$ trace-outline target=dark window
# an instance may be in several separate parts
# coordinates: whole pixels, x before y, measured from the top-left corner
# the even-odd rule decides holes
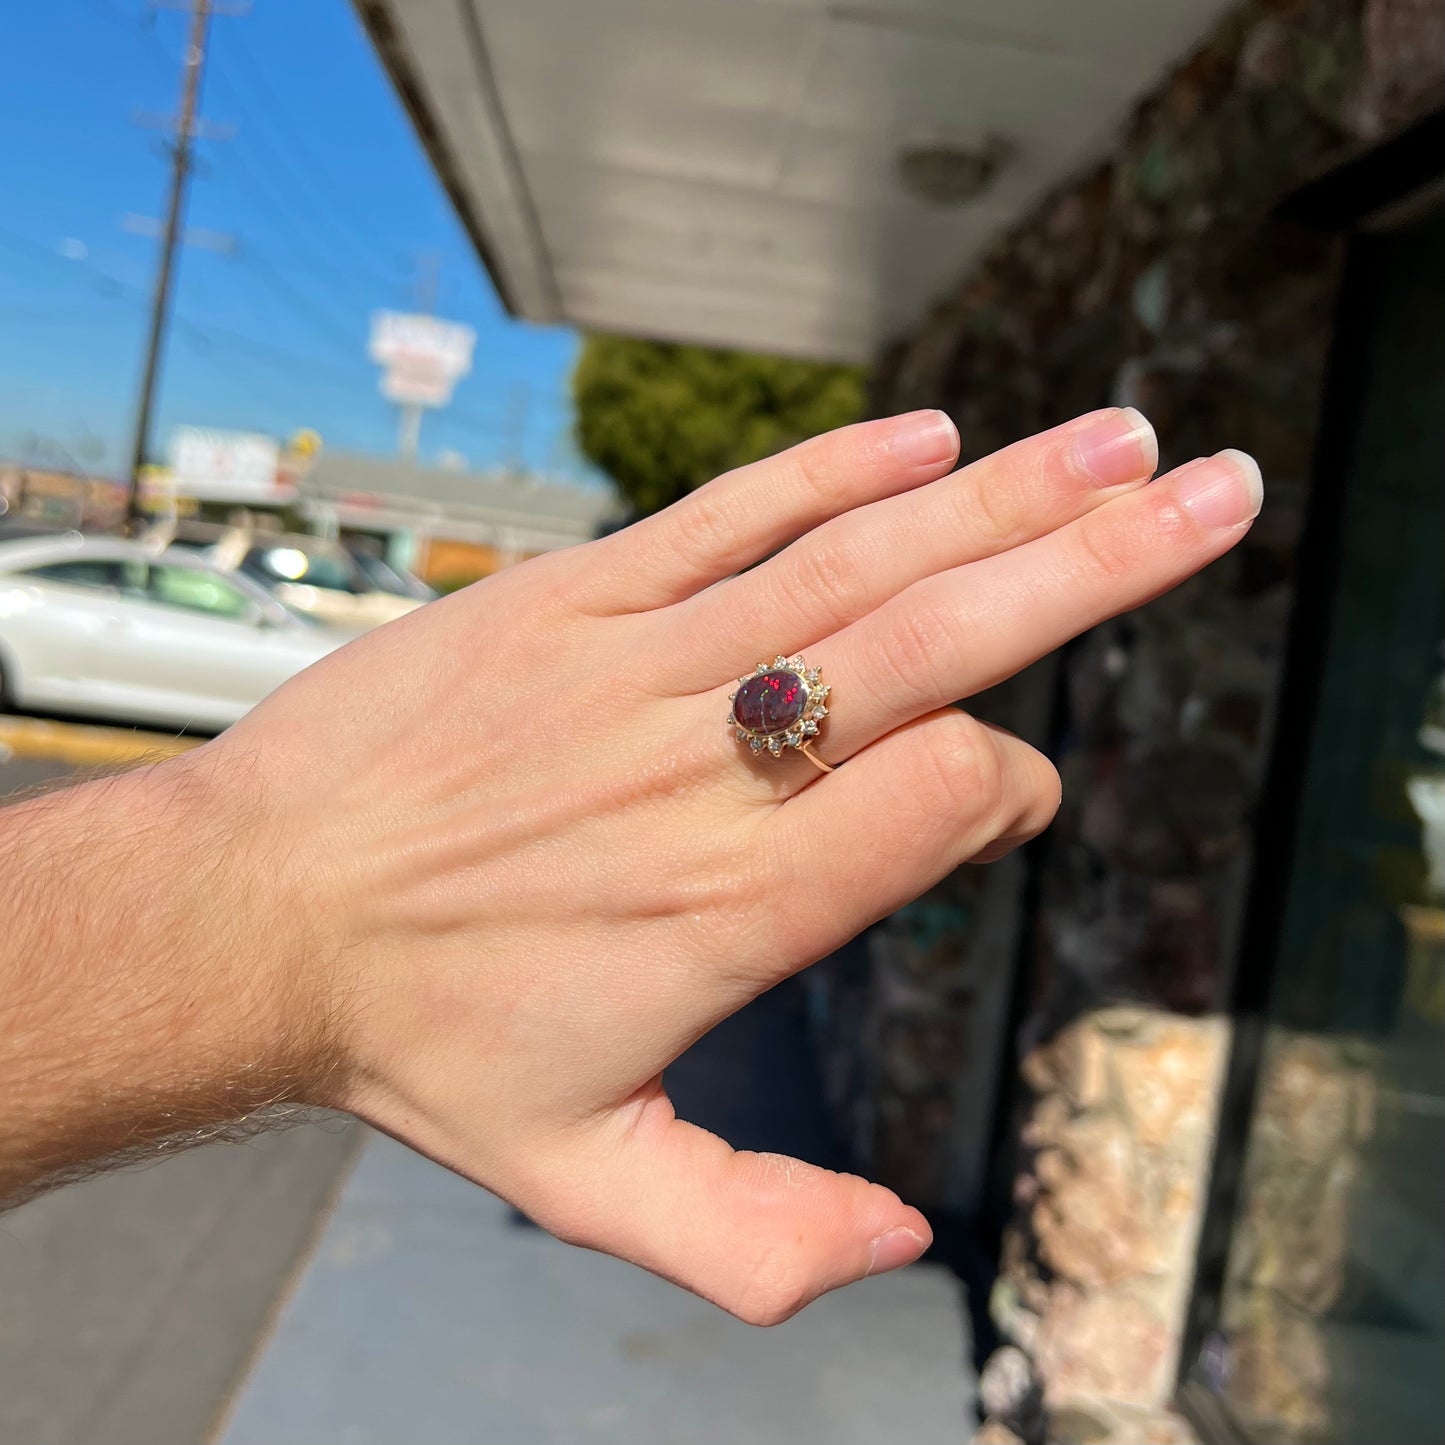
[[[21,575],[42,578],[75,586],[95,588],[107,588],[116,585],[115,563],[98,560],[76,560],[68,562],[49,564],[29,570]]]
[[[1297,707],[1286,693],[1273,766],[1298,777],[1296,800],[1280,815],[1285,831],[1257,919],[1276,909],[1267,933],[1246,931],[1244,977],[1268,980],[1240,1038],[1252,1061],[1247,1115],[1225,1106],[1220,1177],[1237,1179],[1206,1220],[1197,1331],[1186,1378],[1250,1441],[1423,1442],[1445,1440],[1445,995],[1445,487],[1445,211],[1354,242],[1338,351],[1350,383],[1318,504],[1330,524],[1310,529],[1312,585],[1302,592],[1291,650],[1304,660],[1291,684],[1310,701]]]
[[[243,573],[268,586],[291,582],[342,591],[361,592],[368,589],[349,558],[324,551],[308,551],[280,540],[277,544],[255,547],[247,555],[239,568]]]
[[[230,581],[210,571],[170,565],[152,565],[149,570],[148,594],[152,600],[171,606],[222,618],[240,618],[252,615],[257,611],[257,604]]]

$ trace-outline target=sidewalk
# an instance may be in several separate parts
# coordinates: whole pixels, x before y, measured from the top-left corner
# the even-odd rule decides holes
[[[502,1202],[381,1136],[373,1134],[306,1271],[219,1436],[220,1445],[666,1445],[872,1445],[888,1440],[955,1445],[968,1436],[970,1399],[964,1314],[957,1281],[939,1266],[919,1265],[827,1296],[775,1331],[756,1330],[638,1269],[557,1242],[522,1220]],[[670,1083],[682,1113],[749,1147],[782,1148],[835,1163],[802,1050],[798,991],[785,987],[730,1021],[680,1062]]]
[[[358,1126],[332,1121],[235,1144],[217,1144],[158,1161],[154,1166],[109,1174],[49,1193],[0,1218],[0,1440],[9,1445],[200,1445],[239,1377],[357,1141]]]

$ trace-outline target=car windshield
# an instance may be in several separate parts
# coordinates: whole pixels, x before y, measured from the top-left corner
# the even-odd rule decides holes
[[[366,590],[349,559],[326,552],[308,551],[289,543],[279,543],[275,545],[252,548],[241,567],[243,572],[269,585],[287,582],[296,582],[319,587],[351,592]]]
[[[372,585],[383,591],[397,596],[419,600],[429,600],[435,595],[429,587],[419,579],[400,572],[393,568],[382,558],[369,553],[356,553],[354,558],[358,566]]]

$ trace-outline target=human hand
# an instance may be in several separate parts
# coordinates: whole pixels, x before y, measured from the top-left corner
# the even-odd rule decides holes
[[[310,1030],[307,1097],[349,1110],[506,1198],[559,1237],[640,1263],[758,1324],[782,1320],[824,1291],[916,1258],[931,1237],[924,1218],[885,1188],[778,1157],[743,1154],[672,1114],[661,1071],[711,1026],[970,860],[992,859],[1045,827],[1059,804],[1058,774],[1034,749],[948,705],[1005,678],[1077,633],[1174,585],[1239,541],[1260,505],[1259,470],[1239,452],[1196,462],[1148,485],[1157,451],[1143,418],[1118,410],[1095,413],[953,473],[957,434],[938,412],[860,424],[723,477],[669,509],[611,537],[515,567],[360,639],[287,684],[223,737],[166,768],[205,770],[248,816],[246,866],[267,906],[276,990]],[[833,690],[817,751],[840,769],[825,776],[798,754],[752,757],[725,726],[729,695],[759,660],[802,652]]]

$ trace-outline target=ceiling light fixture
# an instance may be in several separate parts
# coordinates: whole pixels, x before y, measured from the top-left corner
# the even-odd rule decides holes
[[[1012,147],[1000,137],[991,136],[974,145],[938,141],[906,145],[899,149],[895,160],[900,180],[910,194],[935,205],[960,205],[974,200],[990,187],[1001,168],[1013,155]]]

